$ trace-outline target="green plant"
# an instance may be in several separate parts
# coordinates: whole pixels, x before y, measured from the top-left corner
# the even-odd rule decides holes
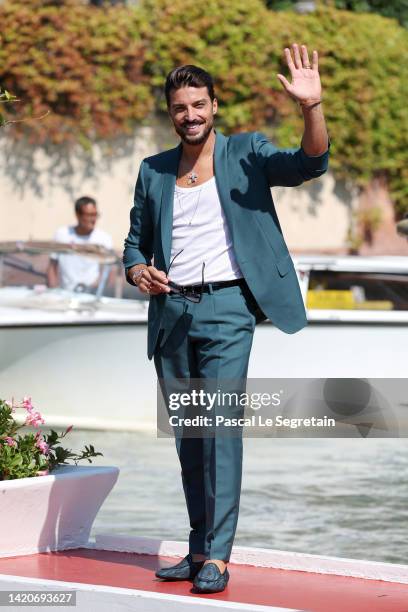
[[[6,118],[1,111],[1,106],[0,109],[0,127],[4,127],[11,124],[19,123],[27,121],[34,119],[42,119],[48,115],[50,111],[46,111],[42,116],[33,118],[31,117],[14,119],[12,120]],[[21,101],[17,99],[17,97],[11,94],[6,90],[2,91],[0,88],[0,104],[13,103]]]
[[[85,450],[80,454],[73,453],[59,445],[60,441],[72,430],[72,426],[68,427],[66,431],[60,434],[51,429],[49,434],[43,435],[41,429],[36,433],[17,434],[18,430],[25,425],[31,425],[37,428],[41,424],[45,422],[40,413],[35,411],[30,398],[25,397],[20,404],[0,399],[0,480],[5,480],[37,476],[47,474],[60,464],[66,464],[68,459],[73,459],[76,466],[79,461],[86,459],[92,464],[91,458],[103,454],[95,451],[93,445],[85,446]],[[12,416],[16,409],[25,409],[27,413],[24,425],[19,425]]]
[[[362,226],[373,232],[379,228],[381,224],[383,217],[382,209],[378,206],[373,206],[365,210],[359,211],[358,216],[359,221]]]
[[[358,253],[359,248],[365,243],[371,243],[374,237],[374,233],[381,225],[383,218],[383,213],[380,206],[372,206],[369,208],[355,211],[352,216],[352,220],[347,237],[347,242],[349,249],[352,253]]]
[[[17,98],[6,90],[1,91],[1,87],[0,90],[0,104],[12,103],[18,100],[17,99]],[[3,114],[0,105],[0,127],[4,127],[8,123]]]
[[[348,249],[348,254],[358,254],[359,250],[364,242],[363,237],[358,233],[356,231],[352,226],[348,230],[346,238],[346,242]]]

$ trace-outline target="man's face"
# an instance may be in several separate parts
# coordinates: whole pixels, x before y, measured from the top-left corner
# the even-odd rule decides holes
[[[213,128],[214,119],[214,115],[217,111],[217,99],[211,100],[206,86],[199,88],[187,86],[179,89],[170,91],[170,105],[168,110],[176,132],[185,143],[192,145],[198,145],[203,143]]]
[[[80,206],[80,211],[76,214],[79,226],[81,230],[88,233],[92,232],[95,227],[98,214],[97,215],[97,210],[95,205],[91,203]]]

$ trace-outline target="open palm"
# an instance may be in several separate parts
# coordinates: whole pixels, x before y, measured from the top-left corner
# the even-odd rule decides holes
[[[281,74],[276,75],[289,95],[301,103],[312,103],[321,99],[321,84],[318,69],[318,54],[316,50],[313,51],[312,64],[310,64],[306,45],[301,45],[301,50],[296,43],[292,43],[293,59],[289,48],[285,48],[285,55],[288,67],[290,71],[292,79],[292,84]]]

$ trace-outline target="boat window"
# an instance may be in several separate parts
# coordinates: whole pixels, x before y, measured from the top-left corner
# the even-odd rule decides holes
[[[340,309],[363,310],[408,310],[408,275],[399,273],[344,272],[311,270],[306,304],[308,309]]]
[[[8,254],[2,254],[0,258],[0,286],[4,287],[9,286],[24,286],[32,288],[36,285],[45,284],[47,279],[46,268],[49,258],[43,255],[33,255],[29,253],[21,253],[17,254],[12,253]]]
[[[98,264],[93,282],[88,284],[79,281],[76,286],[65,286],[61,281],[61,275],[57,273],[56,284],[50,285],[47,271],[54,253],[34,253],[30,252],[0,253],[0,288],[23,287],[40,293],[51,287],[76,292],[133,300],[144,300],[148,299],[144,294],[126,282],[122,264]],[[81,272],[90,266],[95,267],[95,259],[74,253],[61,255],[62,259],[78,262],[77,266]]]

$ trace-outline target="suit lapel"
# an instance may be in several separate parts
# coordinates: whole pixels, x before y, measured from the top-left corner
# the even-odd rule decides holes
[[[180,143],[176,148],[171,151],[171,155],[167,171],[164,173],[163,182],[161,202],[160,221],[162,247],[166,270],[167,271],[169,267],[171,248],[173,217],[174,194],[179,162],[181,156],[182,148]]]
[[[232,241],[234,240],[234,227],[232,209],[232,204],[230,194],[230,185],[228,168],[227,145],[227,138],[222,134],[216,131],[216,138],[214,156],[214,168],[216,184],[219,197],[222,208],[225,215],[230,232]]]
[[[170,259],[172,236],[173,216],[174,192],[179,163],[182,151],[181,142],[177,147],[171,150],[167,169],[163,177],[163,182],[161,202],[160,221],[161,240],[166,270],[168,270]],[[216,137],[214,155],[214,170],[217,189],[220,200],[231,234],[232,240],[234,231],[233,224],[233,217],[231,207],[229,177],[228,171],[226,137],[221,133],[216,131]]]

